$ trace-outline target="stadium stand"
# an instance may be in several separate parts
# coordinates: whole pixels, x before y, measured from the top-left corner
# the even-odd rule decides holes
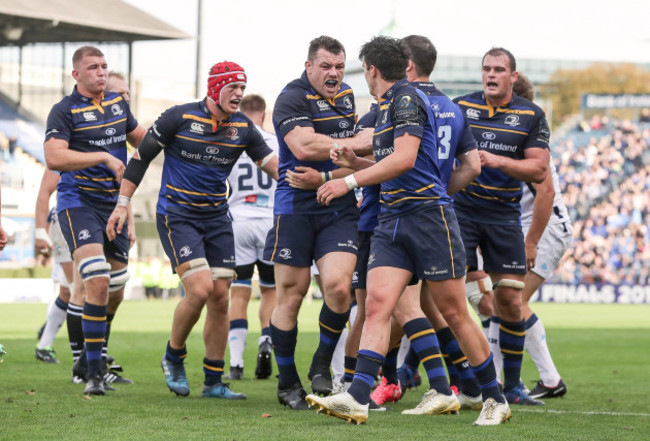
[[[605,118],[594,117],[590,123],[579,124],[580,129],[570,132],[553,147],[565,200],[574,224],[574,244],[551,279],[555,282],[609,284],[647,285],[650,281],[650,215],[648,211],[648,192],[650,188],[650,125],[646,122],[634,123],[628,120],[610,122]]]

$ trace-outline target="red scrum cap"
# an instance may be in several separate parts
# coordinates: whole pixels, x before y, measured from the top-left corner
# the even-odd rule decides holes
[[[223,61],[212,66],[209,73],[208,80],[208,87],[207,96],[218,105],[220,105],[220,93],[224,86],[231,84],[246,84],[247,78],[243,68],[239,65],[233,62]]]

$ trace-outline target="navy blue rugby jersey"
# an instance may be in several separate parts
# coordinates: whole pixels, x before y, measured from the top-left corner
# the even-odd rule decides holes
[[[426,95],[436,120],[436,131],[438,139],[438,158],[442,181],[447,189],[451,174],[454,168],[454,157],[478,148],[476,141],[473,136],[471,129],[458,105],[442,92],[431,82],[415,82],[411,84]]]
[[[469,123],[480,149],[491,153],[516,159],[524,159],[526,148],[549,148],[550,130],[543,110],[527,99],[514,95],[511,101],[502,107],[495,108],[488,104],[482,90],[456,99]],[[522,182],[494,168],[483,167],[480,176],[464,189],[453,196],[458,217],[477,219],[483,222],[497,224],[520,223],[520,200],[522,196]]]
[[[45,141],[54,138],[67,141],[71,150],[82,152],[107,152],[118,158],[125,164],[127,160],[127,149],[126,134],[136,129],[138,124],[131,112],[128,104],[120,94],[109,92],[105,93],[99,101],[82,95],[75,86],[73,92],[54,105],[47,119]],[[113,210],[118,197],[120,186],[114,173],[103,163],[95,166],[73,171],[61,172],[61,178],[57,186],[57,207],[59,211],[75,207],[88,206]]]
[[[381,98],[373,139],[373,152],[376,160],[380,161],[394,152],[394,140],[407,133],[421,139],[414,168],[400,176],[381,184],[381,204],[380,221],[427,208],[432,205],[443,205],[451,201],[446,192],[446,185],[442,183],[442,175],[439,167],[438,144],[436,133],[436,121],[425,94],[417,89],[404,78],[394,84]]]
[[[225,213],[227,209],[227,193],[226,180],[239,156],[245,151],[253,161],[259,161],[273,152],[267,145],[251,120],[242,113],[238,112],[219,122],[210,111],[203,100],[172,107],[165,111],[148,131],[164,148],[165,155],[160,192],[156,211],[163,215],[173,213],[186,217],[209,216]]]
[[[378,224],[378,217],[380,210],[379,196],[381,187],[380,184],[362,187],[362,191],[363,199],[360,208],[360,218],[358,224],[358,231],[371,232]],[[374,128],[379,108],[378,103],[372,103],[369,112],[359,119],[355,128],[355,133],[368,128]]]
[[[336,168],[331,160],[317,161],[299,161],[293,154],[284,140],[284,136],[297,126],[314,128],[315,132],[330,136],[334,142],[338,139],[344,139],[354,136],[355,114],[355,104],[353,90],[343,82],[337,95],[331,100],[326,99],[319,95],[310,84],[305,71],[301,77],[289,83],[278,97],[274,106],[273,121],[279,144],[279,178],[275,196],[274,214],[314,214],[337,211],[357,203],[352,191],[344,197],[333,200],[329,207],[317,203],[316,190],[303,190],[292,188],[285,180],[287,170],[293,170],[298,166],[306,166],[324,172],[330,171]]]

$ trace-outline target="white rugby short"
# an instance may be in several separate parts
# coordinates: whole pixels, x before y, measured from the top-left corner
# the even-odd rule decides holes
[[[544,279],[547,279],[554,271],[567,250],[571,244],[573,231],[572,224],[569,222],[554,224],[548,224],[538,243],[538,251],[535,266],[530,270]],[[527,236],[529,225],[522,225],[524,237]]]
[[[72,257],[66,241],[61,230],[60,224],[57,218],[55,216],[50,226],[49,235],[52,242],[52,256],[55,263],[61,263],[72,262]]]
[[[248,265],[260,261],[273,265],[272,262],[263,261],[263,254],[266,238],[269,231],[273,226],[273,218],[252,218],[250,219],[240,220],[232,222],[235,246],[235,260],[237,266]]]

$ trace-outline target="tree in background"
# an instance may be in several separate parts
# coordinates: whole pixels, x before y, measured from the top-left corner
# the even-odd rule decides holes
[[[559,70],[552,74],[549,83],[540,87],[540,92],[552,102],[553,114],[551,126],[555,127],[563,122],[565,118],[580,111],[581,95],[587,93],[603,93],[614,94],[627,93],[631,94],[650,93],[650,70],[641,68],[634,64],[629,63],[613,64],[596,63],[582,70]]]

